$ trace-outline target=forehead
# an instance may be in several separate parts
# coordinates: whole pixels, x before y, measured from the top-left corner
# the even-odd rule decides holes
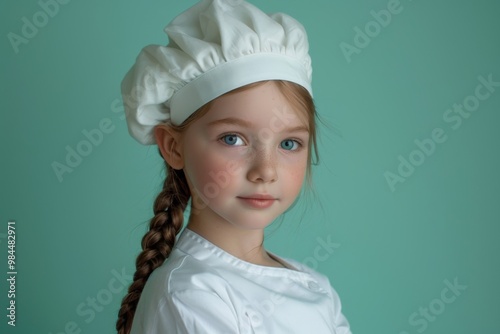
[[[210,109],[202,118],[203,122],[207,124],[215,121],[219,119],[230,118],[239,118],[262,127],[269,126],[269,122],[275,122],[279,120],[287,126],[293,126],[304,125],[308,128],[308,120],[306,110],[302,110],[297,106],[287,100],[275,83],[268,82],[263,84],[244,90],[222,96],[214,100]]]

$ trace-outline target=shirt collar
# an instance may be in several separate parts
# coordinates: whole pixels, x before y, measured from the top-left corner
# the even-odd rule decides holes
[[[270,255],[285,263],[287,266],[296,268],[297,270],[286,268],[271,267],[254,264],[240,259],[222,249],[188,228],[185,228],[179,235],[174,247],[185,253],[190,255],[199,260],[214,266],[221,265],[226,268],[228,264],[235,270],[239,270],[244,273],[280,277],[287,277],[295,280],[306,281],[310,281],[312,277],[312,273],[309,268],[293,260],[283,258],[275,254],[268,251]]]

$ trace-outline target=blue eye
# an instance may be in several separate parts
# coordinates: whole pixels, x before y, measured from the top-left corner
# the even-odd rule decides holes
[[[280,146],[284,149],[287,150],[296,150],[298,149],[300,144],[297,141],[289,139],[287,140],[282,141]]]
[[[244,143],[243,142],[240,137],[234,134],[229,134],[221,137],[221,138],[225,144],[232,146],[239,146]],[[239,139],[239,145],[235,145],[238,141]]]

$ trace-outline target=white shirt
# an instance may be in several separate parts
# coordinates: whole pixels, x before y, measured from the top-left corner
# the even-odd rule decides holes
[[[341,312],[341,304],[338,295],[331,286],[327,277],[296,261],[280,257],[268,251],[268,254],[289,268],[282,268],[263,266],[246,262],[232,255],[208,241],[193,231],[185,228],[181,233],[168,259],[150,275],[139,300],[132,326],[131,334],[163,334],[167,333],[248,334],[254,333],[299,334],[351,334],[349,324]]]

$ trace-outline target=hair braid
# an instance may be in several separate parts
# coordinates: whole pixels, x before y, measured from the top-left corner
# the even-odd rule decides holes
[[[183,170],[175,170],[166,163],[167,173],[162,190],[157,197],[154,203],[154,217],[150,220],[149,231],[142,237],[142,251],[138,256],[136,260],[136,271],[133,277],[133,281],[128,290],[128,294],[123,299],[116,324],[116,328],[119,334],[129,334],[131,329],[134,315],[143,289],[151,273],[164,262],[171,252],[176,240],[176,236],[182,228],[184,211],[187,205],[190,195],[189,188]],[[168,207],[168,211],[164,210]]]

